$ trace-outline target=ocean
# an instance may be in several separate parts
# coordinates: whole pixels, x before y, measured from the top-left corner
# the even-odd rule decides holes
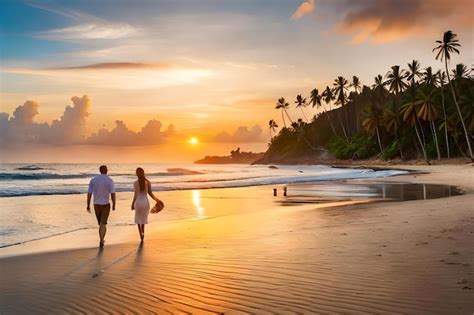
[[[0,247],[8,246],[78,230],[96,227],[95,218],[85,212],[85,197],[90,179],[98,173],[99,164],[0,164],[0,214],[2,218],[0,225]],[[150,223],[160,220],[189,220],[200,219],[220,213],[205,213],[206,189],[257,186],[275,184],[315,182],[365,178],[376,178],[403,174],[407,171],[395,170],[374,171],[366,169],[339,169],[321,165],[309,166],[282,166],[278,165],[274,168],[262,165],[205,165],[183,164],[108,164],[109,176],[115,181],[116,192],[131,192],[136,177],[135,170],[137,166],[144,167],[147,177],[152,183],[153,189],[166,203],[169,199],[166,210],[158,216],[150,214]],[[130,195],[118,195],[118,210],[110,216],[109,225],[133,225],[133,217],[130,211]],[[237,211],[250,211],[255,208],[252,203],[258,202],[260,190],[252,190],[255,196],[249,197],[241,207],[236,207]],[[371,197],[371,191],[354,191],[344,198],[351,198],[357,193],[362,198]],[[237,198],[226,189],[222,191],[222,198]],[[336,188],[328,190],[325,195],[344,193]]]

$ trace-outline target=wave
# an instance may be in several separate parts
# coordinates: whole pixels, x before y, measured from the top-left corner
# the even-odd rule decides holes
[[[36,165],[26,165],[28,166],[24,166],[16,168],[16,170],[40,170],[45,169]]]
[[[250,186],[273,185],[296,183],[317,182],[352,179],[371,178],[400,175],[408,173],[405,171],[391,170],[378,171],[366,170],[362,171],[358,170],[353,172],[336,173],[323,175],[316,174],[305,176],[261,176],[236,178],[222,179],[194,180],[187,180],[176,182],[160,182],[152,181],[154,190],[159,191],[182,190],[245,187]],[[36,195],[56,195],[79,194],[87,192],[87,187],[73,188],[65,188],[63,187],[58,189],[49,187],[48,188],[38,187],[34,189],[9,189],[0,191],[0,197],[14,197]],[[131,183],[120,182],[116,184],[116,192],[132,192]]]
[[[91,178],[97,175],[97,173],[90,173],[68,174],[46,173],[48,172],[34,173],[20,173],[4,172],[0,174],[0,181],[23,180],[37,180],[60,179],[72,179]],[[205,173],[184,169],[168,169],[167,172],[163,172],[147,173],[147,176],[151,177],[164,176],[173,176],[196,175],[205,174]],[[113,173],[108,175],[112,177],[118,177],[122,176],[129,177],[135,177],[135,173],[121,173],[113,174]]]

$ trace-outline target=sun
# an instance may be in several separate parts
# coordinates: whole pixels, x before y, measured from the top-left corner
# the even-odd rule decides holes
[[[192,145],[197,145],[199,143],[199,139],[195,137],[191,137],[188,141],[188,143],[190,143]]]

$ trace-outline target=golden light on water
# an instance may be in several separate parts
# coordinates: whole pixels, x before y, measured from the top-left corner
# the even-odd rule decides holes
[[[197,145],[199,143],[199,139],[195,137],[191,137],[188,141],[188,143],[190,143],[192,145]]]
[[[192,192],[192,196],[193,204],[194,206],[198,217],[200,218],[204,217],[204,209],[201,205],[200,200],[201,196],[200,195],[200,191],[198,190],[193,190]]]

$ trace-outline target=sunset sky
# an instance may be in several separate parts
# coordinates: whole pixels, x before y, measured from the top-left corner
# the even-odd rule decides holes
[[[419,60],[423,66],[441,67],[431,50],[444,31],[451,30],[457,33],[462,45],[461,54],[453,56],[452,64],[461,62],[470,65],[474,63],[473,2],[465,0],[273,0],[127,1],[123,0],[83,1],[20,1],[2,0],[0,4],[0,113],[0,140],[3,162],[94,162],[98,161],[189,162],[204,155],[223,154],[238,146],[243,150],[264,151],[269,140],[268,119],[275,119],[281,126],[280,115],[274,108],[277,98],[284,97],[293,105],[296,94],[307,96],[312,88],[325,89],[339,74],[349,78],[358,75],[363,84],[371,85],[376,74],[385,75],[390,66],[398,64],[404,67],[413,59]],[[299,119],[300,113],[293,109],[290,114]],[[316,113],[307,107],[307,116]],[[198,143],[188,141],[192,137],[198,138]]]

